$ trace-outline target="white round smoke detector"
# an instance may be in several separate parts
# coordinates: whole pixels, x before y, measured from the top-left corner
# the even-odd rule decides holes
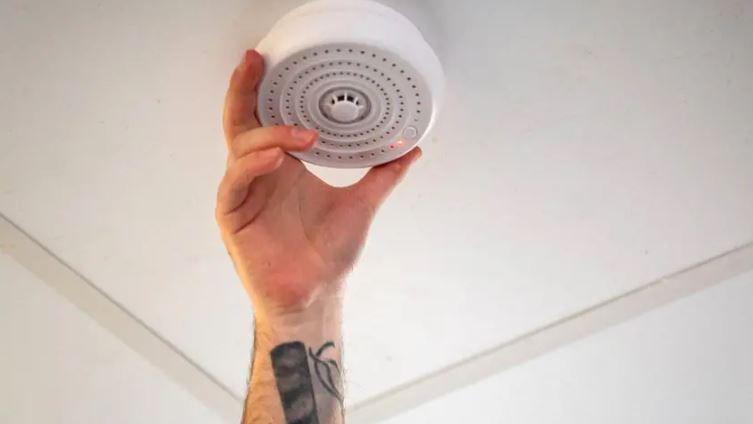
[[[280,19],[256,48],[266,59],[266,73],[259,87],[257,112],[262,125],[291,125],[318,130],[319,139],[314,147],[304,152],[290,152],[299,159],[319,165],[343,168],[370,167],[391,161],[407,153],[425,137],[435,121],[441,99],[444,79],[440,62],[417,28],[404,16],[381,4],[366,0],[317,0],[295,9]]]

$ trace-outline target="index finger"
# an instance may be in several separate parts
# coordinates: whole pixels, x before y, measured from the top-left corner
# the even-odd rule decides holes
[[[264,58],[254,50],[247,50],[241,62],[235,69],[231,77],[225,100],[225,105],[223,117],[223,127],[228,145],[238,134],[260,126],[255,116],[257,91],[257,86],[263,75],[264,69]]]

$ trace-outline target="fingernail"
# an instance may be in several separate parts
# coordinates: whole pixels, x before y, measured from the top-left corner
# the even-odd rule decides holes
[[[253,50],[246,50],[243,55],[241,60],[238,66],[240,68],[245,67],[250,61],[250,57],[253,53]]]
[[[422,154],[421,150],[416,150],[416,152],[415,152],[410,160],[411,165],[412,164],[416,162],[422,155]]]
[[[308,143],[314,139],[317,135],[316,131],[307,129],[293,128],[291,131],[291,136],[302,144]]]

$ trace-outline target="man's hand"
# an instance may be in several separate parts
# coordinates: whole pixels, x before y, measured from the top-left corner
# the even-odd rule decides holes
[[[328,185],[306,170],[301,162],[285,152],[311,149],[318,137],[314,131],[284,126],[261,128],[255,114],[257,86],[263,74],[263,59],[256,51],[248,51],[233,73],[227,94],[224,115],[224,130],[228,148],[227,171],[219,187],[216,216],[226,246],[253,305],[255,317],[255,347],[250,387],[243,419],[243,423],[340,423],[343,419],[343,389],[340,359],[341,299],[345,276],[352,267],[362,247],[375,211],[421,153],[419,148],[388,164],[372,168],[359,182],[349,187],[337,188]]]
[[[273,316],[303,309],[319,297],[337,295],[342,288],[343,278],[353,265],[364,242],[368,228],[376,210],[421,152],[418,148],[392,163],[373,168],[355,185],[343,189],[329,186],[308,171],[299,160],[287,155],[285,151],[302,151],[312,147],[318,137],[314,131],[284,126],[261,128],[255,114],[257,85],[263,74],[263,58],[256,52],[250,49],[233,73],[227,94],[224,115],[224,129],[229,152],[227,171],[219,187],[216,217],[222,231],[223,238],[257,313]]]

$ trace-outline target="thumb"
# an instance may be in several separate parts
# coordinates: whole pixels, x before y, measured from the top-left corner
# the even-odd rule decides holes
[[[420,157],[422,153],[420,148],[416,147],[403,156],[391,162],[374,167],[368,171],[366,175],[358,182],[352,186],[352,190],[357,193],[360,197],[370,204],[373,209],[377,209],[384,201],[394,188],[402,179],[412,164]]]

